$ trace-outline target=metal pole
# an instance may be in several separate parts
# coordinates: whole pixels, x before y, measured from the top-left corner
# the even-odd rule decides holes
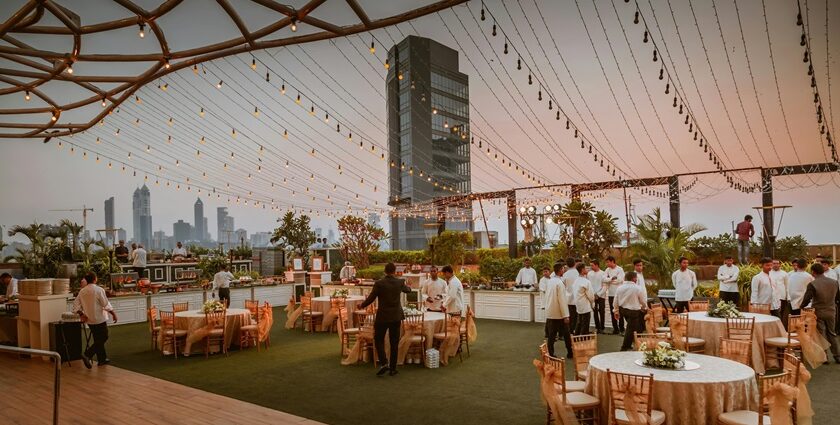
[[[629,206],[628,202],[629,202],[626,189],[626,185],[623,185],[623,190],[625,210],[626,222],[626,230],[625,234],[627,247],[630,248],[630,221]]]
[[[509,191],[507,197],[508,228],[508,234],[509,256],[511,258],[517,258],[517,244],[516,201],[516,191]]]
[[[773,193],[772,180],[772,176],[769,169],[761,169],[762,183],[762,206],[764,207],[762,211],[763,217],[763,256],[772,258],[774,255],[775,242],[774,227]]]
[[[0,352],[4,352],[21,355],[32,355],[48,357],[52,359],[54,364],[54,389],[53,412],[53,424],[56,425],[59,423],[60,378],[61,378],[61,357],[58,352],[35,349],[23,348],[11,346],[6,346],[0,345]]]

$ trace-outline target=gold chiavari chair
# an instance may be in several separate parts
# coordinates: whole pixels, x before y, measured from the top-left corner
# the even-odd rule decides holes
[[[156,306],[153,306],[148,309],[147,316],[151,338],[151,344],[152,350],[157,349],[158,340],[161,329],[161,327],[158,323],[157,318],[158,314],[158,310]]]
[[[172,312],[175,313],[181,312],[190,310],[189,309],[189,302],[184,302],[180,303],[173,303],[172,308]]]
[[[309,324],[309,329],[310,333],[315,332],[315,327],[321,324],[324,314],[323,312],[315,311],[312,310],[312,299],[313,297],[312,292],[307,292],[301,297],[302,315],[301,313],[302,321],[302,330],[306,331],[306,325]]]
[[[777,384],[783,384],[787,385],[791,378],[789,372],[784,372],[780,374],[769,376],[762,374],[758,374],[758,381],[760,392],[760,404],[758,412],[747,410],[740,410],[722,413],[718,417],[717,425],[759,425],[770,424],[770,417],[764,414],[769,411],[768,398],[767,396],[770,389]]]
[[[554,376],[555,380],[555,388],[557,392],[562,398],[563,404],[572,410],[580,423],[587,423],[594,424],[598,423],[598,417],[600,410],[600,401],[598,398],[580,391],[573,391],[570,386],[578,386],[577,381],[566,381],[565,376],[565,359],[550,356],[546,354],[543,358],[544,363],[553,367],[556,371]],[[551,409],[547,407],[547,424],[550,424],[553,416]]]
[[[709,305],[709,301],[707,300],[700,300],[698,301],[689,301],[689,311],[692,312],[699,312],[708,311]]]
[[[726,338],[729,339],[753,341],[755,317],[748,318],[744,317],[738,318],[726,318]]]
[[[664,412],[652,409],[653,395],[655,382],[653,375],[638,375],[614,372],[607,368],[610,399],[609,420],[609,425],[624,425],[630,423],[630,416],[640,415],[650,425],[661,425],[667,420]],[[629,408],[633,408],[633,413],[628,413]],[[634,397],[630,400],[626,397]]]
[[[725,358],[734,361],[744,364],[748,366],[752,367],[752,340],[734,339],[720,337],[719,344],[719,357]]]
[[[648,350],[655,348],[660,342],[665,342],[672,345],[671,337],[667,334],[663,333],[634,333],[634,346],[637,351],[641,349],[641,345],[644,344]]]
[[[759,314],[764,314],[769,315],[771,311],[770,304],[755,304],[751,303],[750,305],[749,303],[749,312]]]
[[[184,344],[186,343],[187,331],[182,329],[176,329],[174,312],[160,311],[162,339],[161,347],[161,351],[165,356],[165,350],[169,344],[176,360],[178,356],[179,340],[183,340]]]
[[[210,329],[205,338],[205,358],[209,357],[210,348],[212,343],[218,343],[220,347],[220,351],[227,356],[227,348],[225,343],[226,337],[226,309],[219,312],[211,312],[205,313],[206,326]]]
[[[571,336],[573,359],[573,363],[575,374],[575,379],[585,381],[588,376],[588,365],[591,358],[598,354],[597,338],[597,334],[580,335]]]

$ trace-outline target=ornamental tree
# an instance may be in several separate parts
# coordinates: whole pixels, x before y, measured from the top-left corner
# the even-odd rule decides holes
[[[370,263],[370,254],[378,251],[379,247],[379,242],[389,237],[383,229],[367,222],[363,218],[355,216],[347,215],[338,220],[338,228],[340,235],[340,240],[337,245],[341,252],[343,257],[351,262],[359,269],[363,269],[368,267]]]
[[[277,220],[281,225],[274,230],[271,240],[272,243],[277,244],[281,247],[288,253],[299,256],[304,258],[304,263],[308,264],[309,248],[316,240],[316,236],[310,227],[310,217],[306,215],[296,217],[293,211],[289,211],[281,218]]]

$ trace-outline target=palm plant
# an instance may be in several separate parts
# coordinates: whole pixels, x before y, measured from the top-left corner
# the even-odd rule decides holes
[[[25,236],[30,242],[34,246],[43,240],[44,225],[36,222],[26,226],[16,225],[11,227],[7,232],[8,236],[13,237],[19,234]]]
[[[74,255],[78,253],[78,245],[81,233],[84,229],[83,225],[76,223],[69,219],[64,219],[60,220],[59,225],[65,232],[69,232],[71,235],[73,240],[72,247],[72,251]]]
[[[671,279],[671,274],[675,269],[677,259],[681,257],[692,258],[694,254],[689,247],[689,240],[696,234],[707,229],[699,224],[692,224],[678,228],[672,227],[668,222],[663,222],[660,208],[655,208],[652,212],[639,218],[639,223],[635,225],[638,239],[630,245],[630,252],[645,262],[645,275],[649,275],[656,279],[659,288],[674,288]]]

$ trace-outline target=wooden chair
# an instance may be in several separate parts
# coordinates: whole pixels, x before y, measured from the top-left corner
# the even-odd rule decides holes
[[[444,325],[444,331],[433,334],[433,345],[438,348],[439,348],[443,341],[446,340],[449,334],[449,328],[448,324],[450,320],[457,318],[461,322],[465,322],[462,320],[460,312],[455,313],[446,313],[446,317]],[[462,350],[463,346],[463,339],[459,336],[459,345],[457,349],[456,353],[459,357],[460,361],[463,362]],[[460,324],[459,322],[459,335],[460,333]]]
[[[205,313],[206,326],[211,328],[205,339],[205,358],[209,357],[211,343],[218,343],[223,354],[227,355],[227,348],[225,343],[226,337],[226,310],[219,312],[215,312]]]
[[[259,300],[245,300],[244,303],[244,308],[250,311],[252,317],[258,313],[258,310],[260,306],[260,304]]]
[[[262,317],[258,301],[252,300],[245,300],[245,307],[250,311],[251,321],[249,324],[240,326],[240,349],[243,349],[252,345],[256,345],[258,352],[260,351],[259,330],[259,323]],[[268,344],[266,340],[266,349]]]
[[[578,387],[580,381],[566,381],[565,376],[565,359],[550,356],[546,354],[543,358],[543,362],[547,365],[551,365],[558,372],[555,375],[555,388],[557,392],[563,399],[563,403],[573,411],[578,419],[579,423],[589,423],[594,424],[598,423],[600,408],[600,401],[598,398],[580,391],[573,390],[572,386]],[[547,424],[551,423],[553,415],[551,409],[547,406]]]
[[[312,293],[307,291],[301,298],[301,305],[303,309],[301,314],[302,320],[302,330],[305,331],[307,323],[309,324],[309,329],[310,333],[315,332],[315,326],[321,324],[324,314],[325,313],[312,310]]]
[[[371,350],[372,354],[373,362],[374,367],[378,367],[378,355],[375,348],[373,336],[374,336],[374,327],[376,316],[375,312],[372,314],[365,314],[360,322],[359,330],[360,329],[357,339],[361,345],[361,353],[365,353],[367,350]]]
[[[751,304],[753,303],[749,304],[749,312],[759,314],[763,314],[770,315],[771,310],[770,305],[771,304]]]
[[[748,366],[752,367],[752,340],[734,339],[720,337],[719,344],[719,357],[725,358],[734,361],[744,364]]]
[[[769,405],[766,403],[768,390],[774,385],[778,383],[788,384],[790,380],[789,372],[784,372],[778,375],[768,376],[761,374],[758,375],[758,381],[760,392],[760,399],[759,412],[744,410],[740,410],[722,413],[718,417],[717,425],[759,425],[770,424],[770,418],[765,413],[769,411]]]
[[[412,337],[408,351],[408,355],[417,352],[419,353],[423,365],[425,366],[425,350],[426,338],[423,332],[424,326],[424,314],[414,314],[412,315],[406,315],[402,324],[404,333],[406,327],[412,326],[420,330],[419,335],[415,333]]]
[[[468,318],[472,313],[472,309],[470,305],[466,305],[466,315],[463,320],[460,329],[460,333],[461,343],[466,349],[468,359],[470,357],[469,334],[468,336],[467,326]]]
[[[656,347],[660,342],[666,342],[672,344],[671,338],[668,334],[664,333],[634,333],[634,344],[635,350],[639,351],[642,344],[646,345],[647,349],[652,349]]]
[[[619,373],[607,369],[610,399],[609,420],[609,425],[624,424],[629,424],[629,419],[626,409],[626,399],[629,388],[634,388],[637,412],[641,415],[646,415],[647,423],[651,425],[660,425],[665,423],[666,417],[664,412],[652,409],[652,398],[655,382],[652,374],[648,375],[639,375]]]
[[[331,321],[331,323],[324,323],[322,318],[322,326],[330,331],[330,332],[337,331],[336,323],[339,318],[339,313],[342,308],[346,308],[346,298],[336,297],[330,296],[330,313],[335,316]]]
[[[341,356],[344,357],[347,352],[351,349],[359,334],[360,328],[358,327],[347,327],[348,312],[347,312],[346,306],[339,310],[339,316],[337,321],[339,334],[341,343]],[[360,315],[357,320],[357,323],[361,323],[364,319],[364,315]]]
[[[573,359],[573,363],[575,374],[575,379],[585,381],[588,376],[588,365],[591,358],[598,354],[597,334],[587,334],[583,335],[571,336]]]
[[[657,325],[655,332],[658,333],[666,333],[670,332],[670,329],[665,322],[667,309],[660,303],[652,303],[649,308],[649,312],[652,314]]]
[[[669,317],[669,321],[671,324],[679,322],[684,322],[685,334],[679,342],[671,336],[675,346],[679,346],[682,345],[687,352],[703,354],[705,350],[705,340],[698,338],[689,336],[690,320],[687,313],[672,313]]]
[[[563,367],[563,375],[564,383],[561,387],[559,383],[555,383],[555,387],[558,391],[579,392],[585,391],[586,382],[578,380],[570,381],[565,381],[565,360],[561,358],[557,358],[549,355],[547,349],[547,343],[544,343],[539,346],[540,357],[545,364],[551,364],[556,368]],[[562,365],[556,361],[558,360],[562,361]]]
[[[726,318],[726,339],[753,341],[755,317],[749,318],[742,317],[740,318]]]
[[[147,316],[151,338],[151,344],[152,350],[157,349],[158,339],[161,330],[161,326],[157,322],[158,311],[157,307],[153,306],[148,309]]]
[[[183,302],[181,303],[173,303],[172,308],[172,312],[175,313],[189,310],[189,302]]]
[[[702,300],[700,301],[689,301],[689,311],[692,312],[701,312],[708,311],[709,305],[709,301],[707,300]]]
[[[801,343],[796,337],[796,332],[789,332],[783,336],[765,338],[764,343],[765,351],[765,355],[775,358],[780,358],[782,353],[788,350],[797,351],[801,349]],[[805,321],[803,315],[790,315],[788,318],[788,329],[792,330],[798,327],[807,326],[807,321]]]
[[[165,356],[165,350],[169,344],[176,359],[178,356],[179,340],[183,340],[184,344],[186,343],[187,331],[182,329],[176,329],[174,312],[161,311],[160,313],[162,338],[161,351]]]

